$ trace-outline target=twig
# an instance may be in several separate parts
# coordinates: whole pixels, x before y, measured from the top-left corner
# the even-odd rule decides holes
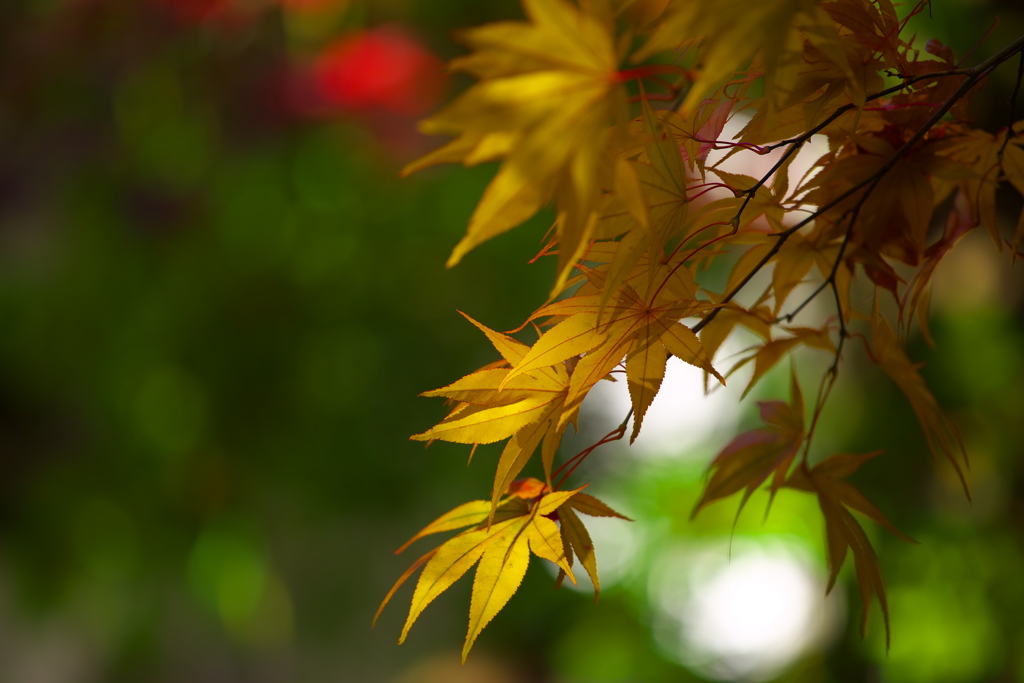
[[[777,240],[773,247],[758,263],[719,303],[726,303],[732,300],[767,263],[771,261],[791,235],[850,197],[866,188],[865,199],[883,178],[909,150],[921,140],[976,83],[986,76],[997,66],[1024,49],[1024,34],[1015,41],[995,55],[977,66],[956,71],[966,76],[965,80],[937,111],[903,144],[877,172],[853,186],[801,221],[784,231],[775,234]],[[720,308],[716,308],[692,328],[694,332],[698,332],[715,318]],[[781,162],[752,188],[746,190],[749,199],[781,164]],[[816,132],[825,126],[830,119],[834,120],[844,109],[848,110],[853,105],[845,105],[812,131]],[[809,131],[793,141],[802,144],[814,133]],[[746,205],[745,201],[737,215],[737,219]],[[906,86],[899,86],[888,90],[895,91]],[[934,73],[926,77],[935,77]]]
[[[576,454],[556,469],[553,475],[557,476],[561,472],[568,467],[568,469],[556,485],[553,490],[559,490],[565,483],[575,470],[595,449],[604,444],[619,440],[624,437],[629,421],[633,415],[633,409],[631,408],[622,422],[618,427],[607,434],[594,444]]]

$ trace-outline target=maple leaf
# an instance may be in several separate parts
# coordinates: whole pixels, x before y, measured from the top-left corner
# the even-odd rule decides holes
[[[791,236],[779,251],[774,260],[775,264],[772,274],[772,288],[774,299],[774,312],[777,317],[787,298],[794,288],[801,284],[817,260],[818,248],[798,233]],[[822,274],[828,276],[828,271]]]
[[[930,450],[934,457],[943,456],[950,462],[959,477],[966,495],[971,498],[961,459],[967,466],[967,457],[962,438],[954,423],[943,412],[915,366],[911,363],[888,322],[880,313],[876,299],[871,317],[872,325],[871,351],[873,360],[897,385],[908,399],[925,435]]]
[[[717,351],[735,328],[739,325],[753,332],[766,341],[771,339],[770,311],[765,307],[753,310],[749,310],[734,303],[730,303],[719,309],[717,316],[701,330],[700,338],[706,350],[713,357]]]
[[[542,458],[546,481],[550,482],[551,466],[563,431],[576,412],[565,414],[565,401],[568,393],[569,376],[565,367],[554,363],[515,372],[507,367],[481,369],[445,387],[423,393],[424,396],[444,397],[458,402],[446,418],[425,432],[413,435],[410,439],[425,441],[436,439],[464,444],[485,444],[509,439],[499,459],[492,492],[492,509],[496,509],[498,499],[523,469],[538,446],[543,441]],[[530,351],[529,347],[507,336],[490,329],[469,317],[464,316],[484,332],[508,363],[521,365]]]
[[[634,408],[634,425],[631,441],[638,435],[646,411],[658,390],[669,354],[714,375],[724,383],[724,379],[714,368],[697,335],[679,320],[714,308],[708,301],[674,299],[668,288],[656,290],[647,301],[628,284],[624,284],[615,298],[602,309],[600,295],[579,294],[546,306],[534,313],[531,319],[552,316],[565,316],[563,320],[543,334],[531,350],[507,375],[507,381],[525,373],[584,354],[570,376],[561,423],[577,410],[589,390],[627,357],[627,376]],[[599,315],[606,312],[607,320],[599,323]]]
[[[501,159],[501,166],[478,204],[467,231],[450,256],[448,266],[454,266],[472,248],[530,218],[553,196],[575,208],[558,221],[564,248],[561,271],[566,274],[593,225],[588,220],[600,190],[593,172],[605,154],[609,127],[625,104],[612,27],[599,17],[562,0],[522,0],[529,22],[501,22],[466,31],[462,39],[477,51],[452,62],[451,69],[475,74],[481,81],[421,125],[423,131],[432,134],[454,134],[460,137],[406,167],[405,174],[433,164],[461,161],[467,165]]]
[[[831,456],[812,468],[802,464],[790,476],[784,486],[816,494],[825,522],[829,568],[830,574],[826,592],[832,591],[848,549],[852,551],[862,602],[861,634],[865,636],[871,598],[877,595],[883,614],[888,648],[890,637],[888,607],[883,583],[876,556],[863,529],[847,508],[860,512],[905,541],[917,543],[896,529],[862,493],[843,479],[853,473],[866,461],[879,455],[881,451],[860,455],[841,454]]]
[[[413,439],[478,444],[507,440],[497,463],[491,499],[458,506],[412,538],[469,527],[415,562],[391,591],[422,568],[402,638],[427,603],[476,565],[465,656],[478,634],[514,593],[533,553],[559,565],[559,583],[578,559],[600,594],[596,557],[581,515],[620,516],[596,499],[574,492],[552,504],[552,463],[566,427],[578,419],[581,403],[598,381],[624,373],[632,407],[632,443],[661,387],[669,355],[677,356],[724,383],[711,361],[739,326],[759,337],[726,374],[754,365],[743,398],[777,363],[801,347],[832,354],[810,425],[805,425],[803,396],[793,370],[789,401],[760,401],[762,426],[733,438],[715,458],[693,515],[714,501],[742,491],[737,517],[755,490],[768,488],[770,505],[782,485],[816,494],[824,517],[832,588],[848,551],[852,550],[864,606],[862,631],[873,596],[879,598],[889,633],[885,592],[874,553],[853,510],[900,534],[845,478],[872,456],[834,455],[812,468],[807,464],[810,437],[851,338],[865,339],[871,357],[907,395],[934,455],[947,457],[962,478],[966,457],[959,433],[942,411],[876,305],[870,317],[853,293],[860,275],[894,295],[902,324],[916,315],[926,340],[930,283],[940,261],[966,232],[980,225],[1017,256],[1024,238],[1024,211],[1012,237],[1003,238],[997,225],[996,192],[1004,183],[1024,195],[1024,121],[995,134],[972,130],[967,108],[970,93],[993,69],[1024,50],[1024,36],[974,67],[965,67],[937,40],[920,49],[900,31],[926,3],[916,3],[901,20],[891,0],[579,0],[522,0],[528,21],[495,23],[464,34],[474,52],[451,63],[480,81],[424,125],[425,132],[456,134],[456,140],[407,167],[406,172],[439,162],[501,162],[448,265],[477,245],[520,223],[553,202],[556,221],[539,255],[557,255],[555,282],[548,300],[514,331],[500,334],[472,320],[504,358],[428,394],[452,401],[447,417]],[[834,293],[835,312],[802,327],[790,324],[820,293]],[[795,159],[817,135],[827,138],[828,148],[790,188]],[[566,461],[560,486],[595,448],[626,435],[626,423]],[[545,480],[515,480],[539,448]],[[817,268],[819,285],[798,304],[788,301]],[[633,62],[657,56],[657,62],[619,71],[617,65],[635,47]],[[508,336],[532,324],[539,338],[530,346]],[[738,138],[726,132],[730,119],[753,111]],[[938,213],[948,214],[943,236],[928,243]],[[764,172],[734,173],[726,163],[748,161]],[[624,82],[636,79],[635,94],[627,100]],[[870,342],[857,328],[870,323]]]
[[[1015,135],[1003,149],[1002,167],[1005,177],[1020,194],[1024,196],[1024,140],[1020,137],[1024,130],[1024,120],[1014,124],[1013,129]],[[1024,209],[1020,212],[1014,235],[1008,244],[1014,257],[1018,256],[1021,246],[1024,241]],[[1001,133],[1004,139],[1008,132]]]
[[[928,141],[922,142],[897,159],[896,150],[903,139],[886,139],[894,134],[890,127],[875,135],[860,135],[855,142],[844,146],[840,154],[806,185],[803,200],[813,204],[832,207],[822,214],[829,219],[829,229],[822,231],[827,239],[840,239],[850,228],[849,242],[864,251],[847,251],[852,258],[870,255],[875,258],[890,257],[916,267],[926,248],[926,237],[936,202],[933,184],[937,177],[963,177],[964,171],[949,162],[942,153],[944,145]],[[871,179],[886,173],[886,181],[871,189],[865,186]],[[843,220],[854,213],[858,218],[851,229]],[[865,187],[859,191],[852,191],[857,187]]]
[[[600,593],[600,585],[593,542],[577,511],[590,516],[607,517],[616,517],[628,521],[632,520],[617,512],[595,497],[582,493],[577,493],[557,512],[563,544],[570,567],[574,564],[574,557],[579,559],[594,586],[594,600],[598,601]],[[561,569],[555,585],[561,585],[566,573]]]
[[[690,517],[696,517],[702,508],[714,501],[746,488],[737,513],[737,519],[749,497],[772,475],[771,493],[773,497],[784,481],[795,456],[805,437],[803,397],[794,371],[791,375],[791,402],[773,401],[759,402],[760,414],[765,426],[739,435],[723,448],[710,465],[711,476]]]
[[[969,130],[942,142],[938,147],[938,153],[967,168],[972,172],[959,183],[962,199],[968,206],[961,214],[971,216],[971,227],[980,225],[984,227],[998,247],[1002,247],[996,210],[996,194],[999,183],[999,151],[1002,147],[1004,139],[1002,134],[998,136],[981,130]],[[1012,170],[1015,162],[1015,151],[1003,157],[1003,164],[1009,163]],[[1017,177],[1017,173],[1011,173],[1011,177]]]
[[[681,107],[682,112],[692,112],[707,94],[748,63],[760,50],[764,52],[762,59],[765,71],[774,77],[788,45],[792,49],[791,31],[806,26],[821,48],[844,67],[846,63],[835,27],[814,0],[771,0],[755,3],[739,0],[710,3],[676,0],[671,2],[669,11],[643,46],[632,58],[636,61],[642,60],[659,51],[675,49],[681,45],[699,41],[702,67],[699,78],[693,83]],[[802,51],[802,42],[796,41],[797,59]]]
[[[687,176],[680,150],[680,139],[657,116],[673,116],[672,112],[654,112],[645,102],[642,119],[642,135],[647,142],[635,162],[621,158],[617,161],[615,191],[607,195],[597,228],[597,236],[611,238],[626,233],[616,244],[610,253],[605,283],[602,290],[602,307],[642,260],[652,272],[659,262],[654,256],[663,255],[665,245],[672,239],[686,239],[687,235],[677,235],[681,227],[687,227],[686,216],[690,200],[687,194]],[[591,261],[597,253],[591,245],[584,255]]]
[[[480,632],[504,606],[518,588],[526,571],[531,553],[553,563],[576,583],[558,526],[552,519],[580,490],[547,492],[547,486],[535,479],[520,486],[503,502],[491,524],[487,522],[491,505],[490,501],[473,501],[460,506],[440,517],[418,533],[396,552],[400,552],[413,542],[426,535],[471,526],[418,559],[399,579],[388,593],[374,617],[374,623],[396,591],[419,567],[423,566],[399,641],[403,643],[413,624],[428,605],[476,565],[469,617],[469,628],[462,654],[463,663]],[[604,504],[588,496],[582,506],[597,509]]]
[[[754,352],[741,359],[727,372],[728,377],[750,362],[754,361],[754,370],[750,380],[741,397],[745,397],[754,387],[760,379],[786,355],[799,346],[803,346],[831,352],[835,352],[835,346],[831,339],[827,325],[820,328],[786,327],[782,328],[792,336],[768,340],[763,344],[754,347]]]

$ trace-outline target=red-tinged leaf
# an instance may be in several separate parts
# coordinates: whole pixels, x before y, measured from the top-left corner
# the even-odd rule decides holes
[[[865,515],[901,539],[913,543],[917,542],[901,532],[858,490],[850,484],[841,480],[857,471],[863,463],[880,455],[883,451],[875,451],[864,454],[842,454],[832,455],[815,466],[810,472],[814,487],[832,499]]]
[[[826,533],[829,539],[831,572],[830,587],[834,586],[835,578],[844,559],[847,547],[852,550],[862,604],[861,627],[861,636],[865,637],[872,598],[877,595],[882,610],[886,633],[887,650],[890,642],[889,614],[884,586],[875,554],[861,526],[842,506],[831,502],[828,498],[819,497],[819,503],[826,521]]]
[[[438,596],[446,590],[460,578],[481,558],[488,546],[504,536],[511,529],[514,535],[521,531],[526,518],[517,518],[493,525],[489,528],[468,531],[452,538],[437,549],[424,568],[417,583],[406,622],[398,643],[404,642],[409,630],[423,610]]]
[[[600,585],[593,542],[587,530],[581,520],[568,505],[559,510],[559,519],[561,523],[561,531],[563,542],[580,561],[589,576],[594,587],[595,595],[595,602],[599,599]]]
[[[540,558],[548,560],[559,567],[569,578],[575,586],[577,582],[566,555],[559,528],[554,521],[542,516],[536,516],[527,528],[527,535],[531,551]]]
[[[794,447],[782,457],[774,470],[770,487],[770,497],[766,515],[779,489],[783,486],[799,447],[805,437],[804,408],[804,400],[794,367],[791,367],[790,403],[777,406],[771,409],[761,411],[762,419],[769,428],[778,432],[783,439],[791,440]],[[759,403],[759,407],[763,407],[765,403]]]
[[[803,344],[807,347],[834,353],[836,349],[835,343],[832,340],[827,325],[820,328],[798,327],[793,326],[784,328],[787,332],[800,339]]]
[[[790,414],[790,407],[785,401],[772,400],[774,401],[762,401],[758,402],[758,406],[760,417],[763,422],[777,426],[788,426]]]
[[[845,526],[841,515],[842,511],[841,507],[827,503],[821,504],[819,497],[819,502],[825,522],[826,541],[828,556],[829,577],[826,588],[826,594],[830,593],[835,586],[841,568],[845,560],[849,546]]]
[[[767,371],[773,367],[787,354],[800,344],[801,340],[797,336],[770,341],[760,347],[755,354],[741,361],[730,370],[727,375],[731,375],[751,360],[754,360],[754,370],[750,381],[741,396],[741,401],[750,392]]]
[[[712,463],[713,473],[690,517],[695,518],[702,508],[714,501],[747,489],[740,504],[740,509],[759,486],[764,483],[776,468],[788,464],[800,443],[785,438],[777,433],[767,430],[752,430],[737,437],[724,448]]]
[[[999,232],[996,205],[996,193],[998,188],[999,164],[998,155],[1003,143],[1005,133],[996,135],[980,130],[971,130],[965,134],[954,137],[946,143],[942,151],[955,161],[969,166],[974,172],[974,178],[961,182],[963,193],[972,206],[972,226],[981,224],[986,229],[999,249],[1003,245]]]
[[[794,438],[804,432],[804,405],[802,393],[794,370],[791,374],[791,384],[790,388],[791,398],[790,403],[779,401],[766,401],[758,403],[761,419],[765,424],[775,428],[782,435]]]
[[[794,371],[791,375],[791,400],[789,404],[779,401],[760,402],[759,406],[765,427],[740,434],[722,449],[711,464],[712,475],[692,514],[694,518],[702,508],[714,501],[746,488],[737,515],[751,495],[774,473],[770,489],[772,499],[785,480],[797,452],[805,437],[803,415],[804,406],[802,394]]]
[[[627,357],[626,366],[628,387],[634,411],[633,426],[630,443],[635,440],[640,431],[644,416],[659,390],[665,372],[667,360],[667,351],[661,342],[645,343],[639,339],[634,344],[633,349]]]
[[[909,360],[889,324],[879,312],[877,298],[872,315],[872,358],[899,387],[907,398],[924,432],[933,456],[943,456],[952,464],[960,479],[966,495],[970,498],[966,477],[960,463],[960,457],[967,465],[967,455],[959,431],[943,412],[914,365]]]
[[[922,164],[905,161],[894,174],[899,180],[899,205],[907,222],[906,236],[919,254],[924,251],[927,231],[931,221],[935,203],[935,196],[931,182]]]
[[[785,329],[795,336],[770,341],[760,347],[753,355],[749,356],[738,363],[729,371],[728,375],[732,374],[752,360],[755,365],[751,379],[743,393],[741,399],[749,393],[761,378],[783,358],[796,347],[802,345],[827,351],[834,352],[835,347],[829,336],[827,328],[820,329],[791,327]]]
[[[1004,150],[1002,162],[1002,167],[1007,180],[1016,188],[1018,192],[1024,195],[1024,145],[1019,136],[1011,140]],[[1011,253],[1014,259],[1020,251],[1021,245],[1024,240],[1024,209],[1019,217],[1012,241],[1010,243]]]
[[[880,510],[857,489],[850,484],[840,480],[826,480],[820,481],[819,486],[828,492],[829,496],[839,501],[846,506],[863,514],[901,539],[907,542],[916,544],[917,542],[901,532],[882,514]]]
[[[504,606],[519,587],[527,569],[530,556],[528,538],[523,526],[514,524],[507,527],[487,544],[479,561],[473,585],[468,632],[462,652],[462,661],[464,662],[473,644],[481,631]]]
[[[547,491],[548,487],[544,482],[532,477],[522,479],[513,481],[508,490],[508,495],[528,500],[535,499]]]
[[[628,521],[634,521],[629,518],[616,511],[600,500],[593,496],[581,492],[574,495],[569,502],[569,506],[577,511],[591,516],[604,517],[616,517]]]
[[[937,267],[948,249],[941,249],[930,255],[909,283],[900,304],[900,327],[904,327],[905,332],[904,339],[909,332],[910,322],[916,316],[922,337],[928,345],[934,347],[934,342],[927,323],[932,278]]]
[[[848,549],[852,549],[862,602],[861,636],[865,633],[872,596],[877,595],[882,608],[886,631],[887,647],[889,640],[889,628],[888,611],[884,587],[875,554],[861,526],[846,508],[851,508],[864,514],[899,537],[910,542],[915,542],[897,530],[872,503],[854,487],[841,479],[856,471],[864,462],[877,456],[879,451],[861,455],[842,454],[829,457],[810,470],[803,464],[790,477],[785,486],[816,494],[825,519],[830,575],[828,590],[832,590]]]
[[[841,479],[851,475],[861,467],[867,461],[881,455],[883,451],[879,450],[863,454],[839,454],[830,456],[815,466],[812,470],[815,476]]]
[[[417,540],[429,535],[473,525],[480,523],[486,519],[491,509],[491,502],[479,500],[469,502],[459,506],[439,517],[428,525],[395,551],[397,555]]]

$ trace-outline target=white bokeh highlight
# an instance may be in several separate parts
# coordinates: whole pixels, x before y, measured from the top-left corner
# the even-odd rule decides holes
[[[730,556],[727,544],[720,543],[710,547],[667,550],[657,563],[650,582],[650,598],[655,616],[655,642],[667,656],[708,678],[732,681],[763,681],[774,677],[803,654],[828,640],[839,626],[843,610],[841,598],[824,596],[824,582],[800,544],[776,536],[755,540],[736,540]]]

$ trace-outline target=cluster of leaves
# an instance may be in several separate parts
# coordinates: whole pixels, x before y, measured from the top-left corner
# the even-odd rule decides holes
[[[411,438],[482,445],[505,440],[489,501],[470,502],[443,516],[414,537],[472,526],[416,562],[399,584],[424,563],[402,638],[427,603],[478,562],[465,651],[519,585],[531,550],[569,575],[576,556],[599,586],[592,546],[577,513],[616,514],[596,500],[562,488],[573,471],[599,445],[624,437],[632,418],[631,443],[661,385],[669,355],[699,368],[717,382],[753,362],[747,393],[772,367],[799,349],[817,349],[832,357],[806,421],[803,396],[794,373],[790,401],[761,402],[763,427],[738,436],[717,455],[698,508],[743,490],[743,502],[767,481],[772,495],[784,487],[818,496],[826,533],[832,586],[849,548],[862,589],[864,627],[872,596],[877,595],[888,625],[884,588],[873,551],[852,509],[898,534],[880,511],[844,479],[875,454],[811,456],[811,438],[851,338],[862,341],[867,355],[905,392],[935,455],[949,461],[965,482],[966,453],[956,428],[941,410],[902,345],[915,319],[926,339],[930,281],[939,262],[967,231],[984,227],[997,248],[1018,255],[1024,236],[1024,213],[1011,237],[1002,235],[996,222],[995,193],[1004,182],[1024,194],[1024,121],[1015,123],[1012,103],[1007,127],[994,134],[973,128],[967,114],[971,92],[992,70],[1017,55],[1024,67],[1024,36],[973,68],[959,65],[948,48],[932,40],[919,49],[889,0],[666,0],[523,0],[528,21],[486,25],[462,34],[473,51],[450,66],[479,78],[478,83],[422,125],[428,133],[456,135],[454,140],[408,167],[409,172],[441,162],[501,162],[448,266],[454,265],[473,247],[516,226],[553,202],[557,219],[541,255],[558,258],[551,297],[516,330],[504,335],[470,319],[492,342],[502,359],[426,395],[446,397],[453,405],[441,423]],[[624,371],[632,403],[630,415],[601,441],[554,467],[559,444],[592,387]],[[724,341],[741,327],[759,340],[724,375],[712,365]],[[814,138],[827,140],[827,149],[801,178],[790,178],[793,159]],[[822,292],[831,292],[830,312],[808,327],[793,322]],[[759,177],[727,170],[761,155],[773,165]],[[722,290],[704,285],[702,274],[712,263],[730,272]],[[539,448],[543,481],[517,479]],[[531,345],[509,336],[529,326],[538,333]],[[747,122],[736,136],[724,134],[728,122]]]

